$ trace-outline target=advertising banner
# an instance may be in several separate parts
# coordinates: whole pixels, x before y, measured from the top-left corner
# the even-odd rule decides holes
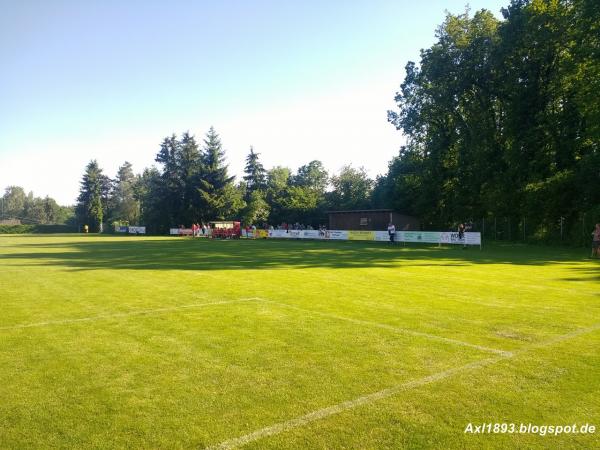
[[[190,228],[171,228],[169,234],[172,235],[192,235],[193,233],[192,229]]]
[[[129,231],[128,230],[129,234],[146,234],[146,227],[144,226],[130,226],[128,227]]]
[[[269,230],[268,235],[269,233],[269,237],[274,238],[288,238],[289,236],[286,230]]]
[[[388,232],[386,231],[375,231],[374,234],[374,240],[377,241],[384,241],[388,242],[390,241],[390,237]],[[399,240],[399,233],[397,232],[395,237],[396,241]]]
[[[397,233],[397,241],[411,242],[434,243],[440,243],[442,232],[412,231],[402,231]]]
[[[479,232],[466,232],[465,235],[465,243],[468,245],[481,245],[481,233]]]
[[[389,232],[381,230],[377,231],[355,230],[260,230],[250,231],[242,230],[242,236],[250,238],[304,239],[344,240],[361,241],[369,241],[390,242]],[[481,245],[481,234],[478,232],[466,232],[463,240],[458,238],[458,232],[418,231],[397,231],[395,234],[395,242],[421,243],[467,245]],[[173,228],[169,230],[171,235],[191,235],[193,230],[185,228]],[[145,234],[145,227],[129,227],[129,233],[134,234]]]
[[[375,232],[373,231],[353,230],[349,230],[348,233],[348,240],[360,240],[373,241],[375,238]]]
[[[326,230],[325,233],[325,239],[338,240],[347,240],[348,238],[348,231],[344,230]]]
[[[302,234],[302,238],[307,239],[320,239],[321,237],[319,230],[303,230]]]
[[[302,234],[301,230],[288,230],[288,236],[289,238],[300,239]]]
[[[451,244],[474,245],[481,245],[481,234],[478,232],[464,232],[464,239],[459,239],[459,232],[442,232],[440,238],[440,243],[445,244]]]
[[[413,232],[403,231],[396,234],[401,234],[402,236],[402,241],[407,242],[423,242],[423,239],[422,232]]]

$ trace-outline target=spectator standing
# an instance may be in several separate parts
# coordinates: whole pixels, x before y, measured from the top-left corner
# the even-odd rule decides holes
[[[467,248],[466,247],[465,236],[465,225],[464,223],[460,223],[458,227],[458,236],[459,240],[463,243],[463,249]]]
[[[391,222],[390,222],[387,229],[388,231],[390,242],[392,244],[394,244],[395,240],[395,236],[396,232],[395,225]]]

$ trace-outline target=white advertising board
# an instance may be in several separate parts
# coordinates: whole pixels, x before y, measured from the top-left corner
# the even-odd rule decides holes
[[[169,234],[172,235],[192,235],[193,232],[191,228],[171,228]]]
[[[375,239],[373,240],[378,241],[384,241],[388,242],[390,241],[390,237],[388,232],[386,231],[375,231],[374,233]],[[395,235],[396,241],[398,238],[398,233],[396,233],[396,237]]]
[[[301,237],[305,239],[321,239],[321,236],[319,230],[304,230],[302,231],[302,235]]]
[[[339,240],[347,240],[348,238],[348,231],[346,230],[326,230],[324,239]]]
[[[289,238],[289,235],[286,230],[269,230],[269,237],[272,238]]]
[[[250,238],[268,237],[278,239],[313,239],[336,240],[361,240],[385,242],[391,241],[387,231],[339,230],[268,230],[268,232],[264,230],[248,231],[242,229],[242,236]],[[466,232],[463,239],[459,239],[457,232],[419,231],[397,231],[395,235],[395,242],[422,243],[466,245],[481,245],[481,233],[477,232]],[[176,235],[191,235],[193,230],[189,229],[171,228],[169,234]],[[144,230],[137,233],[145,233],[145,227],[129,227],[129,232],[135,234],[137,229]]]

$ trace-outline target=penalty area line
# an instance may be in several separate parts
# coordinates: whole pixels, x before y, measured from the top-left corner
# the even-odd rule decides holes
[[[472,348],[482,351],[497,354],[503,356],[511,356],[512,352],[504,350],[492,348],[455,339],[427,333],[394,326],[390,325],[342,316],[337,315],[304,308],[293,305],[278,302],[258,297],[254,297],[255,300],[260,300],[267,303],[301,311],[316,315],[349,322],[388,330],[397,333],[408,335],[417,336],[461,346]]]
[[[207,447],[206,450],[230,450],[270,436],[276,435],[308,424],[361,406],[370,404],[393,396],[401,392],[443,380],[459,373],[482,368],[503,361],[511,359],[518,355],[526,353],[536,349],[548,347],[564,341],[600,330],[600,323],[587,328],[579,329],[564,335],[558,336],[541,343],[531,345],[514,353],[477,361],[461,366],[449,369],[415,380],[410,381],[379,391],[310,412],[302,416],[268,426],[245,435],[227,440],[213,446]]]
[[[227,304],[239,303],[257,301],[257,298],[242,298],[242,299],[191,304],[169,307],[134,311],[119,313],[107,314],[82,318],[48,321],[0,327],[0,331],[4,331],[58,325],[66,325],[76,323],[92,322],[96,321],[130,317],[135,316],[157,314],[181,310],[201,308],[211,306]]]

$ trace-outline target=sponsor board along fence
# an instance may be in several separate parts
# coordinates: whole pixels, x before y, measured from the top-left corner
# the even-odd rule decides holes
[[[359,241],[389,241],[390,237],[387,231],[342,230],[256,230],[255,232],[242,230],[242,237],[255,238],[296,239],[346,240]],[[464,238],[459,238],[458,232],[416,231],[397,231],[395,234],[395,241],[405,243],[423,243],[448,244],[482,246],[481,232],[464,232]]]

